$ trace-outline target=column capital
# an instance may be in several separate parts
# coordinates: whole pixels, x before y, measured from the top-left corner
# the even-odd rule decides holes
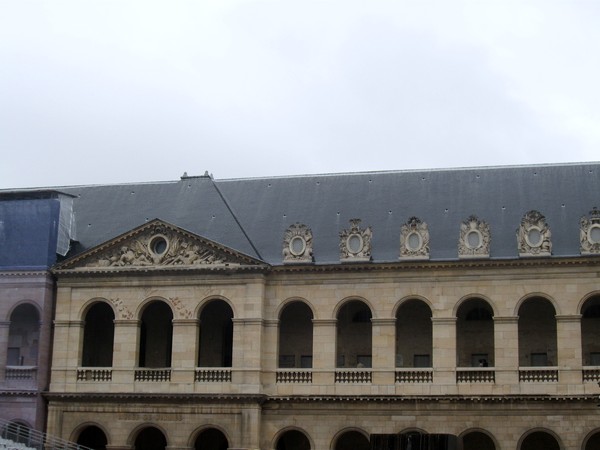
[[[457,319],[456,317],[432,317],[432,323],[435,325],[453,325],[456,323]]]
[[[396,323],[396,318],[372,318],[371,321],[373,325],[395,325]]]
[[[493,316],[493,321],[496,323],[505,323],[510,324],[512,323],[517,325],[519,317],[517,316]]]
[[[314,326],[333,326],[337,325],[337,319],[312,319],[312,322]]]
[[[555,317],[557,322],[566,323],[566,322],[570,322],[579,323],[583,315],[579,314],[574,314],[572,315],[556,315]]]

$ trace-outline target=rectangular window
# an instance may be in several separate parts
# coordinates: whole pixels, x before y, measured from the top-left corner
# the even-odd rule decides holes
[[[7,353],[7,365],[10,366],[18,366],[22,365],[21,361],[20,348],[18,347],[9,347]]]
[[[301,358],[301,368],[312,368],[312,356],[310,355],[302,355]]]
[[[357,367],[360,368],[371,368],[372,363],[372,359],[371,355],[357,355]]]
[[[474,367],[488,367],[489,364],[488,359],[488,354],[478,353],[471,355],[471,366]]]
[[[590,365],[595,366],[600,366],[600,352],[591,352],[590,355]]]
[[[279,367],[282,368],[294,368],[295,366],[295,355],[280,355],[279,360]]]

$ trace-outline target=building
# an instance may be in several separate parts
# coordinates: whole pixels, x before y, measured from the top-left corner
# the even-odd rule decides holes
[[[321,175],[256,179],[215,180],[211,176],[187,177],[172,182],[59,188],[73,200],[75,231],[69,256],[53,267],[56,295],[51,381],[48,392],[48,433],[96,448],[125,449],[369,449],[372,436],[402,434],[403,440],[443,434],[456,436],[463,450],[600,449],[599,393],[600,365],[600,163]]]
[[[0,420],[9,421],[17,425],[35,429],[44,429],[46,421],[46,405],[41,393],[48,389],[51,342],[51,329],[54,301],[54,280],[49,268],[69,250],[72,200],[69,196],[52,191],[37,190],[28,192],[12,193],[0,192]]]

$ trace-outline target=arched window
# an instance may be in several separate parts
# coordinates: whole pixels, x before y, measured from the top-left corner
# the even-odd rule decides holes
[[[495,444],[491,437],[484,433],[479,431],[473,431],[469,432],[462,436],[463,450],[496,450]]]
[[[279,351],[278,366],[281,368],[312,368],[312,363],[313,331],[312,322],[313,316],[312,311],[304,302],[296,301],[286,305],[281,314],[279,326]]]
[[[84,324],[84,334],[82,358],[82,366],[87,367],[111,367],[113,359],[114,327],[114,313],[111,307],[107,303],[99,302],[91,306],[85,315]]]
[[[485,367],[494,365],[494,334],[493,311],[490,305],[485,301],[481,299],[471,299],[462,303],[457,312],[457,367],[476,367],[480,366]]]
[[[588,439],[585,446],[585,450],[595,450],[600,449],[600,432],[596,432],[590,437]]]
[[[520,450],[560,450],[560,446],[555,437],[548,433],[543,431],[537,431],[528,435],[521,443]]]
[[[96,450],[106,450],[107,438],[104,432],[98,427],[93,425],[87,427],[81,431],[77,440],[77,444],[86,447]]]
[[[557,331],[554,307],[549,301],[543,298],[536,297],[526,300],[519,309],[518,329],[519,347],[519,366],[553,366],[557,365]]]
[[[582,348],[582,360],[584,366],[600,366],[600,295],[596,295],[585,302],[582,308],[581,330]]]
[[[171,366],[171,359],[173,327],[172,323],[173,317],[171,308],[165,303],[161,301],[155,301],[146,306],[142,314],[141,321],[140,346],[139,359],[139,367],[156,368],[163,368]]]
[[[227,439],[225,435],[219,430],[214,428],[209,428],[202,431],[198,436],[195,442],[194,447],[195,450],[226,450],[230,447]]]
[[[370,450],[371,448],[370,442],[368,438],[360,432],[355,430],[345,432],[337,438],[335,445],[335,450]]]
[[[40,320],[37,308],[31,304],[20,304],[12,313],[10,317],[10,321],[7,354],[7,366],[37,366],[38,362],[38,352],[40,329]]]
[[[165,450],[167,445],[166,439],[163,433],[158,429],[154,427],[147,427],[140,432],[137,436],[135,440],[135,450]]]
[[[309,450],[311,449],[309,441],[305,434],[300,431],[296,430],[289,430],[282,434],[277,441],[276,450]]]
[[[415,299],[404,302],[398,309],[396,315],[396,367],[432,367],[432,323],[431,319],[432,315],[431,310],[427,304],[420,300]]]
[[[198,362],[198,367],[232,367],[233,340],[233,312],[230,306],[224,300],[213,300],[204,307],[200,315],[200,336]]]
[[[337,320],[337,367],[371,367],[372,347],[372,337],[371,312],[368,306],[364,302],[357,300],[353,300],[348,302],[341,307],[338,313]]]

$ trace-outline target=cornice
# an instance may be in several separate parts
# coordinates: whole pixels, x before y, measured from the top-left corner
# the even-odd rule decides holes
[[[213,403],[230,403],[263,404],[267,398],[267,395],[257,394],[211,394],[157,393],[86,393],[66,392],[62,393],[50,392],[43,392],[42,396],[51,401],[90,401],[121,402],[125,401],[158,402],[163,402],[167,401],[180,403],[197,403],[202,402]]]

